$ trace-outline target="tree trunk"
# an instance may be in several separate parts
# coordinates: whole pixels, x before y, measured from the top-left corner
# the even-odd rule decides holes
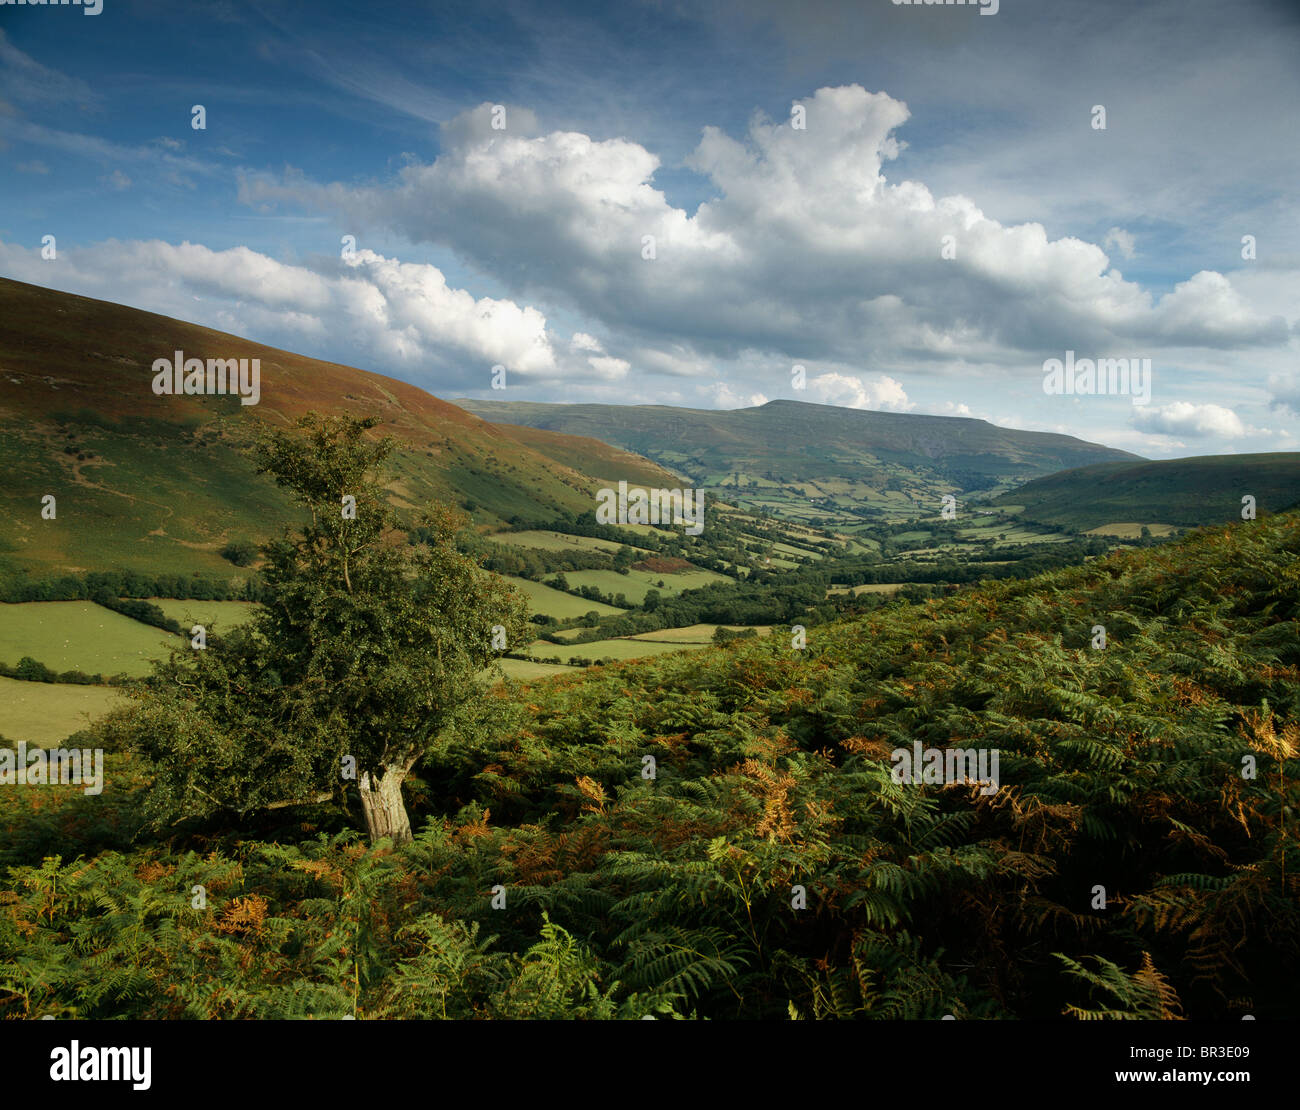
[[[360,798],[370,840],[372,845],[381,838],[390,837],[396,846],[413,841],[412,833],[402,794],[402,783],[415,761],[413,757],[408,763],[388,763],[382,776],[373,785],[369,772],[363,772],[359,786]]]

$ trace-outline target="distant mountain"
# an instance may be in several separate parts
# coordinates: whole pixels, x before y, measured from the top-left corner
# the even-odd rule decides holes
[[[877,412],[783,400],[741,410],[702,410],[643,405],[555,404],[462,399],[456,404],[493,422],[597,438],[684,473],[700,486],[717,488],[742,501],[799,514],[811,503],[833,513],[935,511],[942,493],[968,494],[976,491],[1001,489],[1067,468],[1141,457],[1064,435],[1006,429],[977,419]]]
[[[1296,506],[1300,498],[1300,451],[1201,457],[1131,463],[1107,463],[1073,469],[1035,480],[992,501],[998,507],[1023,506],[1022,519],[1045,524],[1064,524],[1088,530],[1115,523],[1166,524],[1181,527],[1196,527],[1240,520],[1244,495],[1254,497],[1257,512],[1275,512]]]
[[[567,468],[607,483],[625,479],[630,483],[659,488],[681,486],[680,477],[662,466],[634,453],[628,452],[591,437],[536,429],[520,425],[496,423],[485,425],[495,432],[524,446]]]
[[[0,278],[0,514],[0,565],[38,565],[46,570],[119,568],[158,571],[231,572],[218,550],[232,539],[261,539],[278,532],[293,511],[281,490],[257,474],[242,452],[257,422],[284,424],[309,410],[379,416],[400,444],[391,491],[398,508],[409,508],[435,498],[472,508],[476,520],[491,525],[518,515],[536,519],[592,510],[597,487],[621,479],[644,484],[680,484],[675,477],[649,461],[579,437],[496,427],[416,387],[372,372],[307,358],[172,318]],[[154,359],[171,358],[178,349],[188,358],[260,359],[259,403],[243,406],[237,396],[158,396],[152,391]],[[54,496],[55,519],[42,519],[42,497]]]

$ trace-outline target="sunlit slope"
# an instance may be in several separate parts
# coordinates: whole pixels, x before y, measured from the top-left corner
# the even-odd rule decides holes
[[[436,498],[469,507],[479,521],[491,525],[521,514],[533,519],[592,509],[594,489],[611,480],[643,481],[659,472],[649,464],[608,446],[534,433],[527,443],[414,386],[364,370],[300,356],[196,325],[109,303],[0,278],[0,497],[6,527],[0,533],[0,559],[46,570],[116,568],[238,573],[217,554],[230,539],[258,539],[277,532],[292,515],[288,501],[271,482],[258,476],[242,452],[258,423],[282,425],[309,411],[377,416],[400,443],[390,488],[399,507],[415,506]],[[152,363],[179,350],[188,358],[260,358],[260,402],[245,407],[236,396],[155,396]],[[54,496],[54,519],[42,519],[42,498]],[[596,474],[574,469],[585,461],[599,462]]]
[[[1002,428],[982,420],[861,410],[782,400],[743,410],[697,410],[645,405],[545,404],[491,400],[457,402],[488,420],[577,435],[594,436],[688,474],[699,484],[747,488],[767,486],[797,490],[813,498],[837,493],[837,481],[885,491],[914,476],[966,491],[989,488],[1000,482],[1022,481],[1069,467],[1138,456],[1063,435]]]
[[[1074,469],[1035,480],[999,498],[994,504],[1023,507],[1022,518],[1045,524],[1059,524],[1088,529],[1118,522],[1196,527],[1240,520],[1245,496],[1253,498],[1257,512],[1278,512],[1300,502],[1300,452],[1281,452],[1103,464]]]
[[[521,425],[502,423],[491,425],[496,431],[563,465],[608,482],[627,480],[629,484],[655,488],[679,488],[682,484],[682,477],[648,459],[612,446],[591,435],[573,435],[552,431],[545,431]]]

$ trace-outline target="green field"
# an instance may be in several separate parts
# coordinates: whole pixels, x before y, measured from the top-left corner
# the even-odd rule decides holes
[[[580,617],[593,610],[603,616],[616,614],[625,611],[609,605],[577,597],[530,580],[507,575],[501,575],[527,597],[531,612],[552,616],[559,620],[565,620]],[[573,576],[565,575],[571,583]],[[615,577],[614,572],[608,572]]]
[[[998,532],[999,537],[1006,535],[995,542],[994,547],[1034,543],[1063,543],[1070,542],[1070,536],[1057,533],[1044,533],[1031,527],[1017,525]]]
[[[621,531],[631,533],[645,535],[655,535],[662,534],[663,530],[657,526],[649,524],[629,523],[617,525]]]
[[[126,700],[125,694],[118,688],[15,680],[0,676],[0,737],[11,742],[22,741],[45,745],[57,743],[86,727],[88,723]],[[507,677],[518,680],[531,680],[558,674],[576,675],[583,672],[570,666],[503,658],[499,663]],[[648,655],[657,653],[649,649],[638,654]],[[604,651],[600,655],[610,655],[614,652]]]
[[[565,551],[582,550],[603,552],[611,555],[623,545],[610,541],[586,536],[576,536],[550,531],[533,530],[520,532],[503,532],[491,534],[487,538],[496,543],[552,551]],[[645,551],[641,548],[633,547],[638,551]]]
[[[1144,525],[1136,522],[1117,522],[1103,525],[1085,532],[1086,535],[1110,536],[1133,539],[1141,537],[1141,528],[1146,526],[1153,537],[1165,537],[1175,533],[1179,530],[1173,525],[1158,523],[1149,523]]]
[[[780,552],[786,555],[798,558],[806,558],[815,560],[819,560],[823,557],[820,552],[799,547],[783,542],[775,542],[773,546],[774,551]]]
[[[620,660],[644,658],[676,651],[697,650],[708,646],[702,642],[659,642],[622,638],[617,638],[572,645],[561,645],[539,640],[530,645],[529,652],[540,658],[558,657],[565,660],[580,658],[595,660],[608,657]]]
[[[962,539],[986,539],[996,535],[999,530],[1007,527],[1007,523],[992,516],[986,516],[981,514],[974,520],[969,519],[969,515],[963,519],[963,526],[957,530],[958,537]]]
[[[590,630],[588,628],[580,626],[568,629],[556,630],[553,634],[565,640],[573,639]]]
[[[1,499],[28,496],[48,490],[57,493],[57,518],[34,528],[22,518],[16,529],[22,562],[42,567],[131,568],[154,574],[198,571],[207,576],[247,578],[252,572],[235,568],[218,554],[226,539],[254,531],[249,519],[287,520],[295,515],[284,494],[257,477],[251,461],[230,447],[234,439],[203,441],[191,438],[191,429],[174,425],[148,435],[141,420],[121,431],[94,424],[78,425],[76,448],[88,457],[75,464],[51,438],[52,421],[22,423],[0,420],[0,460],[4,460],[8,477]]]
[[[727,577],[711,571],[697,569],[683,573],[666,573],[632,569],[626,576],[612,570],[590,570],[566,572],[564,576],[570,587],[593,586],[606,595],[623,593],[632,605],[641,605],[649,589],[656,589],[664,597],[677,595],[685,590],[698,588],[718,582],[731,582]]]
[[[862,538],[845,534],[836,534],[835,538],[847,543],[850,555],[865,552],[878,553],[880,549],[880,542],[873,538],[866,537]]]
[[[165,657],[168,647],[180,645],[182,641],[168,633],[87,601],[0,604],[0,660],[13,666],[24,656],[29,656],[55,671],[79,670],[89,674],[99,673],[107,676],[120,673],[136,676],[148,673],[150,659]]]
[[[827,596],[840,594],[851,593],[855,596],[865,593],[875,593],[890,594],[901,590],[910,583],[878,583],[874,584],[865,584],[852,587],[838,586],[828,587]]]
[[[508,678],[523,681],[530,681],[535,679],[548,677],[558,674],[576,675],[583,672],[570,666],[539,663],[534,661],[504,658],[499,661],[502,670]]]
[[[0,677],[0,733],[6,740],[45,744],[55,743],[86,727],[88,719],[98,717],[124,699],[122,692],[116,688],[22,681]]]
[[[250,619],[256,603],[239,601],[184,600],[151,598],[150,602],[162,610],[166,616],[177,621],[187,629],[194,623],[202,624],[210,630],[214,625],[219,631],[229,629]]]
[[[721,626],[714,624],[697,624],[679,628],[665,629],[633,635],[627,638],[647,642],[690,644],[694,643],[705,644],[711,643],[713,635],[719,627],[725,627],[730,631],[736,632],[743,631],[750,626]],[[757,626],[757,631],[760,636],[769,634],[772,630],[771,626]]]

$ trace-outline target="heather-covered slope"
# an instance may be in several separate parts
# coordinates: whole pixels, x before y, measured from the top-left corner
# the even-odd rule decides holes
[[[398,506],[414,506],[435,497],[469,507],[483,523],[592,510],[596,486],[621,478],[636,482],[672,477],[641,458],[572,437],[533,433],[525,442],[414,386],[367,371],[316,360],[166,317],[0,278],[0,497],[0,510],[9,525],[0,536],[0,558],[43,571],[125,568],[153,571],[230,572],[217,552],[227,541],[277,535],[290,507],[272,482],[256,476],[242,451],[256,422],[285,423],[310,410],[378,416],[401,444],[391,489]],[[151,390],[153,360],[172,357],[178,349],[188,358],[260,358],[261,398],[244,407],[235,396],[157,396]],[[42,497],[55,496],[56,517],[41,519]],[[591,461],[598,473],[574,469]]]

